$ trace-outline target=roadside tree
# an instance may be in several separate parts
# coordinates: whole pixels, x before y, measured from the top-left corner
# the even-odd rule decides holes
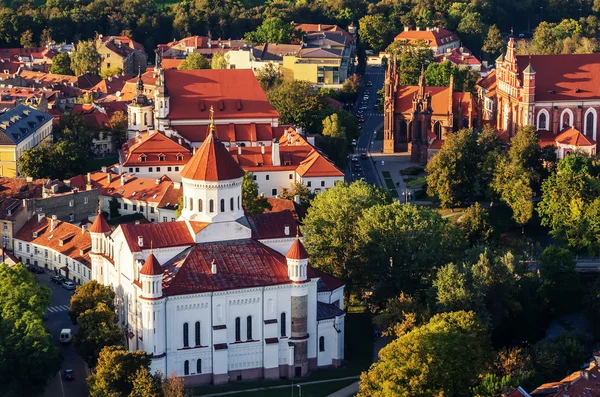
[[[77,320],[79,327],[75,333],[73,338],[77,352],[86,362],[91,367],[95,367],[99,356],[103,348],[107,346],[117,346],[123,344],[123,334],[119,326],[115,322],[115,313],[104,302],[99,302],[95,307],[80,314]]]
[[[71,298],[69,310],[68,312],[72,322],[76,324],[79,316],[89,310],[95,309],[99,303],[105,304],[110,310],[114,312],[115,306],[114,307],[115,294],[111,287],[103,285],[94,280],[92,280],[76,288],[75,294]]]

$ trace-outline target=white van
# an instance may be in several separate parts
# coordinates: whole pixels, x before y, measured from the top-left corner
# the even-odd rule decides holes
[[[70,343],[72,338],[72,330],[70,329],[62,329],[60,333],[59,341],[62,343]]]

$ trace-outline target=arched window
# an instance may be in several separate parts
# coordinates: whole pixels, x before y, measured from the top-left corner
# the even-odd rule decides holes
[[[202,199],[198,199],[198,211],[201,212],[203,211],[203,204]]]
[[[549,117],[548,112],[544,109],[543,109],[538,113],[537,128],[539,130],[549,130],[548,125]]]
[[[183,324],[183,343],[184,347],[188,347],[189,345],[189,325],[187,322]]]
[[[247,340],[252,340],[252,316],[247,316]]]
[[[281,313],[280,320],[281,321],[280,328],[281,337],[286,337],[286,313]]]
[[[186,360],[184,362],[184,375],[189,375],[189,362],[190,361]]]
[[[214,200],[211,199],[209,202],[209,212],[212,213],[214,212]]]
[[[148,125],[147,116],[149,114],[145,113],[144,114],[144,126]]]
[[[584,135],[590,137],[596,141],[596,136],[597,114],[595,108],[589,108],[586,112],[585,116]]]
[[[230,199],[230,210],[233,211],[234,209],[234,199],[232,196]]]
[[[195,324],[195,346],[201,346],[201,340],[200,327],[200,323],[198,320]]]
[[[241,340],[241,321],[240,317],[237,317],[235,320],[235,341],[238,342]]]
[[[191,196],[189,199],[189,210],[192,211],[193,209],[193,199]]]
[[[202,360],[200,359],[199,358],[196,362],[196,373],[198,374],[202,373]]]
[[[441,124],[439,121],[434,124],[434,132],[437,138],[437,139],[441,140],[442,138],[442,131]]]
[[[133,125],[135,126],[137,124],[137,120],[136,113],[133,113]]]
[[[319,350],[320,352],[324,352],[325,350],[325,341],[324,336],[321,336],[319,339]]]
[[[563,129],[569,126],[573,126],[573,114],[571,110],[570,109],[566,109],[562,112],[560,122],[561,120],[561,129]]]
[[[221,213],[225,212],[225,201],[226,200],[222,199],[220,201],[220,209]]]

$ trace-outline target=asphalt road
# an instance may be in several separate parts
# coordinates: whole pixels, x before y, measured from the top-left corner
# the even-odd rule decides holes
[[[58,347],[62,357],[62,366],[60,371],[54,377],[49,380],[43,395],[45,397],[82,397],[87,396],[86,384],[87,372],[87,368],[85,363],[81,357],[76,354],[73,342],[67,345],[60,344],[58,340],[60,331],[65,328],[71,328],[73,333],[77,330],[77,326],[73,325],[67,313],[70,301],[73,291],[69,291],[50,281],[54,273],[47,270],[45,274],[36,275],[40,283],[50,288],[52,292],[51,299],[51,306],[47,309],[45,323]],[[64,369],[74,369],[75,378],[73,381],[63,381],[62,376]]]
[[[354,181],[363,178],[369,183],[376,185],[381,185],[373,164],[373,159],[368,154],[369,149],[375,138],[375,130],[383,124],[383,114],[374,109],[378,102],[377,91],[382,88],[384,81],[384,68],[380,67],[367,66],[365,74],[362,77],[362,85],[359,99],[354,110],[354,115],[363,102],[365,93],[369,93],[365,104],[366,108],[363,112],[364,121],[362,125],[361,135],[357,141],[357,145],[354,149],[354,153],[358,157],[361,171],[355,171],[355,162],[349,161],[347,175],[348,181]],[[361,153],[367,153],[367,159],[361,159]],[[366,86],[367,82],[371,82],[373,86]]]

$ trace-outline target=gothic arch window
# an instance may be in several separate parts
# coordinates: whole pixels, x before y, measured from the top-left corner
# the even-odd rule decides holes
[[[286,337],[286,313],[284,312],[285,313],[281,313],[280,320],[281,322],[280,327],[280,331],[281,337]]]
[[[225,201],[226,200],[222,199],[220,201],[220,209],[221,213],[225,212]]]
[[[211,199],[209,202],[209,212],[212,213],[214,212],[214,200]]]
[[[189,375],[189,360],[185,360],[184,365],[184,375]]]
[[[201,344],[201,336],[200,331],[201,331],[200,327],[200,323],[198,320],[195,324],[195,346],[200,346]]]
[[[234,209],[234,199],[232,196],[230,199],[230,210],[233,211]]]
[[[549,130],[549,125],[548,127],[549,119],[549,115],[547,111],[548,110],[543,109],[538,113],[537,120],[537,130]]]
[[[589,108],[586,112],[584,119],[585,120],[584,129],[584,135],[590,137],[594,140],[596,140],[597,114],[595,108]]]
[[[203,204],[202,199],[198,199],[198,211],[201,212],[203,211]]]
[[[241,318],[239,317],[238,316],[235,320],[235,341],[238,342],[241,340]]]
[[[148,125],[147,116],[149,115],[146,113],[144,113],[144,126]]]
[[[189,325],[187,322],[183,324],[183,346],[185,347],[189,347]]]
[[[247,340],[252,340],[252,316],[247,316]]]
[[[191,196],[189,199],[189,210],[192,211],[193,209],[193,199]]]
[[[196,372],[197,374],[201,374],[202,372],[202,360],[200,359],[199,358],[196,362]]]
[[[560,120],[561,129],[563,129],[569,126],[573,126],[573,114],[571,110],[569,109],[564,109],[561,115]]]
[[[325,350],[325,340],[324,336],[320,336],[319,341],[319,350],[320,352],[324,352]]]
[[[438,120],[434,125],[434,132],[437,138],[437,139],[441,140],[442,138],[442,129],[441,124]]]

